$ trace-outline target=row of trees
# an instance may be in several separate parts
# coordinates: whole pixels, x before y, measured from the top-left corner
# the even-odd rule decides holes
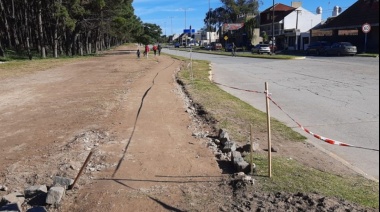
[[[131,0],[23,0],[0,0],[0,57],[5,57],[6,50],[12,50],[19,54],[27,54],[31,60],[32,52],[38,52],[42,58],[47,57],[47,54],[57,57],[64,55],[70,56],[91,54],[127,42],[137,42],[145,44],[151,43],[157,41],[162,33],[162,29],[157,25],[148,23],[144,23],[135,15]]]

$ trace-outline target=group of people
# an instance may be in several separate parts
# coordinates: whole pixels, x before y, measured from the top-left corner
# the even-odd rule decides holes
[[[158,45],[153,45],[152,49],[154,53],[154,56],[157,56],[157,52],[160,57],[161,53],[162,47],[159,43]],[[145,45],[144,51],[143,53],[144,57],[148,58],[149,57],[149,53],[151,49],[150,49],[149,45]],[[138,49],[137,52],[137,57],[140,58],[140,49]]]

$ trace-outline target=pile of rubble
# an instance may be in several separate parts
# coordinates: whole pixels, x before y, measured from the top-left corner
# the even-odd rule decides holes
[[[70,189],[74,182],[74,180],[67,178],[56,176],[53,180],[54,184],[50,186],[44,185],[37,185],[31,186],[25,189],[23,193],[16,191],[2,197],[0,203],[0,211],[17,212],[23,211],[32,212],[43,212],[48,211],[48,207],[56,207],[61,201],[67,189]],[[0,189],[6,191],[8,188],[4,186],[0,185]]]

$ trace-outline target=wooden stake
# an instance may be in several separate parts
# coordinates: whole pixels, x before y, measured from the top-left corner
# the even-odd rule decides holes
[[[267,119],[268,137],[268,174],[271,179],[272,177],[272,156],[271,136],[271,124],[270,117],[271,119],[270,113],[269,96],[270,95],[269,90],[269,86],[267,82],[265,83],[266,101]]]
[[[251,164],[251,176],[253,176],[253,127],[251,123],[250,128],[250,146],[251,144],[250,149],[250,154],[251,162],[250,160]]]
[[[84,169],[87,165],[93,153],[93,151],[91,151],[88,156],[85,162],[81,168],[76,178],[75,179],[74,183],[70,186],[70,189],[73,189],[77,181],[82,173]]]

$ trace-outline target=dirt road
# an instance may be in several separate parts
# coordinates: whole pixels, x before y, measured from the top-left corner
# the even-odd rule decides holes
[[[181,211],[241,211],[240,208],[271,208],[279,210],[285,206],[290,209],[282,200],[274,205],[273,196],[257,195],[248,190],[238,194],[235,188],[228,185],[228,176],[222,172],[211,151],[206,148],[205,140],[192,137],[193,132],[205,132],[209,130],[207,126],[193,120],[186,111],[185,97],[175,81],[174,75],[183,64],[177,60],[164,56],[137,59],[134,53],[137,47],[128,47],[124,46],[108,52],[103,56],[85,60],[31,74],[0,80],[0,185],[8,187],[7,191],[0,191],[0,197],[14,191],[23,192],[26,187],[33,185],[52,185],[53,176],[61,176],[74,179],[90,151],[94,151],[92,158],[74,189],[67,191],[60,205],[44,205],[48,211]],[[347,207],[339,200],[329,200],[329,207]],[[30,202],[22,206],[25,211],[37,204]],[[249,202],[257,202],[255,207]],[[303,195],[298,195],[300,199],[304,199]],[[282,194],[275,198],[283,198]],[[309,197],[316,199],[321,197]]]

